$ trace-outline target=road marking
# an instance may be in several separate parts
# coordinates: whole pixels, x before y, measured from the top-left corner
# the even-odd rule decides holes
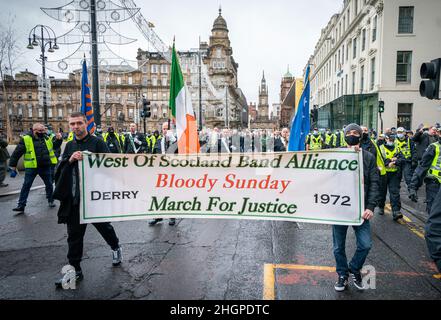
[[[306,270],[321,271],[336,272],[336,267],[318,266],[297,265],[291,264],[264,264],[264,285],[263,300],[275,300],[275,273],[277,269],[292,270]]]
[[[275,300],[276,296],[275,279],[275,273],[277,269],[290,270],[298,270],[321,271],[327,271],[331,273],[337,272],[335,267],[321,266],[296,265],[294,264],[264,264],[264,281],[263,300]],[[392,272],[376,272],[377,275],[383,274],[386,275],[393,275],[401,277],[423,277],[429,275],[424,273],[414,272],[409,272],[396,271]],[[432,276],[436,279],[441,279],[441,274],[437,274]]]
[[[403,213],[403,220],[398,220],[397,222],[402,225],[405,225],[411,232],[415,234],[420,238],[424,240],[425,238],[425,233],[423,228],[415,225],[411,219],[405,215]],[[385,212],[386,214],[391,215],[392,210],[390,204],[386,204],[388,205],[385,205]]]

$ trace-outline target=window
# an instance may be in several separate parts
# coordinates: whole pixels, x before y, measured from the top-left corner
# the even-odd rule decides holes
[[[399,103],[398,106],[397,123],[397,127],[402,127],[406,129],[408,129],[412,128],[412,114],[413,104],[409,103]]]
[[[355,59],[357,54],[357,38],[354,38],[353,41],[353,59]]]
[[[52,109],[53,108],[49,107],[47,109],[48,118],[52,118],[53,116]]]
[[[164,64],[162,65],[161,66],[161,73],[166,74],[168,73],[168,66]]]
[[[375,57],[371,59],[371,75],[370,90],[371,92],[374,88],[375,80]]]
[[[341,95],[340,94],[340,81],[338,81],[337,86],[337,96]]]
[[[356,73],[355,70],[352,74],[352,94],[355,94],[355,85],[356,77]]]
[[[341,63],[343,66],[344,62],[345,52],[345,47],[343,44],[342,49],[342,56]]]
[[[120,85],[121,85],[122,81],[122,78],[121,77],[117,77],[117,84]]]
[[[348,19],[348,27],[350,24],[350,20],[351,22],[350,15],[350,11],[349,8],[347,13]]]
[[[157,93],[153,93],[153,100],[155,100],[156,102],[157,98]]]
[[[163,87],[167,86],[168,82],[167,79],[168,81],[167,77],[163,77],[162,80],[162,86],[165,86]]]
[[[365,65],[361,66],[360,85],[360,92],[363,93],[364,89],[364,66]]]
[[[109,119],[111,117],[112,111],[110,106],[106,111],[106,115]]]
[[[378,18],[376,15],[373,19],[372,36],[372,42],[375,42],[377,37],[377,30]]]
[[[358,13],[358,0],[355,0],[354,3],[354,15],[355,17]]]
[[[158,73],[158,65],[154,64],[152,64],[151,67],[151,73],[155,73],[154,74]]]
[[[216,48],[216,58],[221,58],[222,56],[222,49],[218,48],[217,50]]]
[[[362,51],[364,51],[366,47],[366,29],[363,29],[362,32]]]
[[[142,70],[142,73],[147,73],[148,71],[148,70],[147,66],[143,66],[141,70]]]
[[[134,110],[133,108],[129,108],[128,111],[129,111],[128,114],[129,119],[133,119],[134,117]]]
[[[19,105],[18,108],[18,114],[19,116],[23,116],[23,109],[22,105]]]
[[[348,75],[346,75],[345,78],[345,93],[347,96],[348,90]]]
[[[156,77],[152,77],[152,86],[157,86],[158,84],[158,79]]]
[[[401,34],[409,34],[413,33],[413,29],[414,11],[414,7],[399,7],[399,18],[398,33]]]
[[[32,93],[28,93],[28,100],[32,100]]]
[[[147,86],[148,82],[148,78],[147,77],[143,77],[142,80],[142,84],[143,86]]]
[[[162,99],[165,100],[167,100],[167,94],[165,93],[162,94]]]
[[[349,57],[349,46],[351,45],[347,44],[346,49],[346,61],[348,61]]]
[[[28,117],[31,118],[33,117],[33,110],[32,105],[28,105]]]
[[[397,54],[397,66],[396,81],[402,83],[410,83],[411,81],[411,71],[412,55],[412,51],[398,51]]]
[[[61,118],[63,117],[63,108],[59,107],[61,108],[58,108],[58,117]]]
[[[38,108],[38,118],[43,118],[43,109],[42,108]]]
[[[129,76],[128,79],[128,84],[131,85],[133,84],[133,80],[132,76]]]

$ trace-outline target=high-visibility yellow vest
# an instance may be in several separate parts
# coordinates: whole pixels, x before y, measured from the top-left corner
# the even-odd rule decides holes
[[[326,134],[325,137],[325,144],[329,146],[335,147],[336,145],[336,140],[337,138],[335,134],[329,134],[331,135]]]
[[[388,159],[390,160],[395,157],[399,153],[399,149],[395,144],[394,149],[394,150],[391,151],[388,149],[383,145],[380,147],[381,153],[384,159]],[[398,168],[397,167],[389,168],[391,167],[386,167],[386,172],[397,172],[398,170]]]
[[[69,134],[66,140],[66,142],[73,141],[74,139],[74,134],[71,130],[71,132],[69,132]]]
[[[108,131],[107,133],[104,134],[103,137],[104,142],[107,142],[107,139],[109,135]],[[118,142],[120,145],[121,147],[121,142],[120,137],[118,133],[115,133],[116,139],[117,137]]]
[[[159,139],[162,139],[162,137],[160,134],[157,139],[153,134],[150,138],[149,147],[153,149],[155,147],[156,143]]]
[[[340,147],[346,147],[347,145],[345,138],[344,132],[340,132]]]
[[[37,167],[37,162],[35,150],[33,141],[32,136],[26,135],[23,138],[25,144],[26,150],[25,154],[24,155],[24,166],[25,168],[29,168],[36,169]],[[57,159],[54,152],[53,147],[52,139],[48,137],[45,141],[49,153],[50,159],[52,164],[55,165],[57,164]]]
[[[435,156],[432,163],[431,168],[429,169],[427,177],[435,179],[440,183],[441,183],[441,164],[440,149],[441,145],[438,141],[432,145],[435,147]]]
[[[314,137],[313,135],[310,136],[309,147],[310,145],[309,150],[313,151],[317,150],[321,150],[322,148],[322,139],[320,135],[318,137]]]
[[[371,140],[376,149],[377,153],[376,162],[377,162],[377,166],[380,172],[380,175],[383,176],[387,174],[386,167],[383,159],[382,154],[376,142],[373,139]]]
[[[403,155],[406,159],[409,159],[411,156],[411,148],[410,139],[408,138],[405,140],[401,141],[398,139],[396,140],[396,144]]]

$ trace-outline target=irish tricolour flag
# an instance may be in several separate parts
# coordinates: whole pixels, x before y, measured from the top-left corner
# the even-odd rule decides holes
[[[178,142],[178,148],[179,154],[190,154],[199,153],[200,149],[197,128],[197,124],[194,113],[191,100],[191,96],[185,83],[179,63],[178,57],[174,46],[173,44],[170,95],[170,101],[169,105],[176,123],[177,136]]]

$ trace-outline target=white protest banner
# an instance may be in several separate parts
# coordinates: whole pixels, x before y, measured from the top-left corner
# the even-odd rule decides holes
[[[136,155],[101,154],[84,154],[84,160],[80,163],[81,223],[93,223],[158,218],[214,218],[272,220],[345,225],[361,225],[364,207],[363,168],[362,154],[349,150],[341,150],[303,153],[261,154],[189,155],[191,156],[142,154]]]

